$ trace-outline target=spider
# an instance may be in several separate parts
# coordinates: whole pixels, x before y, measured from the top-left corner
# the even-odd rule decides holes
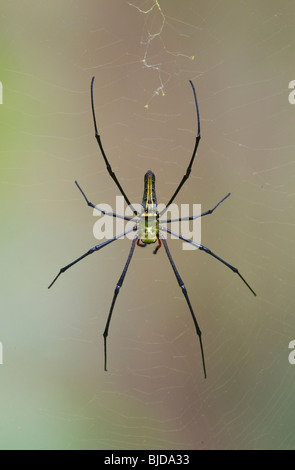
[[[157,243],[156,248],[152,251],[155,255],[163,243],[163,245],[170,263],[187,304],[199,339],[204,377],[207,377],[204,352],[202,340],[202,334],[194,312],[185,286],[173,260],[165,238],[162,232],[166,232],[175,236],[179,239],[192,245],[218,260],[238,275],[255,297],[257,295],[254,291],[236,268],[218,256],[206,247],[182,236],[169,229],[161,224],[161,216],[163,215],[174,200],[182,187],[189,177],[201,137],[200,132],[200,121],[198,103],[195,88],[191,79],[189,82],[192,88],[197,116],[197,133],[193,153],[186,171],[175,191],[167,204],[163,210],[159,212],[157,209],[157,201],[155,185],[155,174],[149,169],[144,176],[144,190],[140,214],[134,209],[111,167],[105,153],[97,127],[94,105],[93,91],[94,77],[92,77],[91,84],[91,104],[95,135],[98,144],[109,174],[114,181],[127,204],[133,211],[134,217],[122,216],[112,212],[107,212],[90,202],[76,180],[75,183],[85,200],[88,206],[94,208],[104,214],[114,217],[118,217],[128,221],[134,221],[134,226],[120,234],[100,244],[93,247],[81,256],[62,268],[51,283],[48,288],[52,286],[61,274],[80,261],[89,255],[103,248],[118,239],[133,231],[135,232],[127,260],[121,275],[116,285],[111,305],[103,335],[104,339],[104,370],[107,371],[107,340],[111,318],[118,294],[121,288],[136,246],[143,247],[152,244]],[[230,196],[230,192],[211,209],[198,215],[182,218],[165,220],[165,223],[186,220],[190,220],[210,214],[212,214],[221,203]]]

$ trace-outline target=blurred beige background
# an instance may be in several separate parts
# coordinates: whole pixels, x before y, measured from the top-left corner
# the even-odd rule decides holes
[[[0,408],[0,447],[4,449],[28,448],[99,449],[294,449],[294,367],[288,363],[288,343],[295,338],[294,317],[294,106],[288,102],[288,83],[294,79],[294,1],[158,1],[95,1],[31,2],[1,2],[1,81],[3,85],[3,103],[0,108],[1,124],[1,300],[0,333],[4,364],[0,366],[1,397]],[[192,174],[177,198],[177,203],[201,203],[203,211],[211,208],[230,191],[232,195],[213,215],[202,220],[202,243],[236,267],[258,293],[255,299],[235,274],[204,253],[183,251],[181,241],[168,240],[171,252],[187,289],[203,333],[208,379],[204,381],[198,341],[190,315],[163,248],[154,257],[150,247],[136,250],[113,314],[108,343],[108,374],[103,371],[103,332],[115,286],[128,255],[131,241],[117,241],[66,272],[49,292],[47,287],[60,268],[97,243],[92,234],[95,219],[73,182],[77,180],[92,202],[114,205],[118,191],[108,175],[94,136],[90,104],[90,80],[95,75],[95,109],[104,147],[119,180],[132,202],[141,202],[144,174],[149,168],[156,173],[158,202],[167,202],[185,172],[194,146],[196,119],[193,97],[188,80],[193,80],[198,94],[202,136]]]

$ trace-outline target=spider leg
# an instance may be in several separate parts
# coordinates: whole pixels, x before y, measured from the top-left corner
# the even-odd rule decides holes
[[[158,234],[158,237],[157,235],[158,243],[157,247],[153,250],[153,254],[157,254],[158,251],[161,247],[161,240],[159,236]]]
[[[169,260],[172,267],[178,283],[186,300],[188,306],[194,323],[199,340],[201,352],[202,360],[204,375],[205,379],[207,377],[206,370],[204,354],[202,340],[201,336],[202,334],[197,321],[193,310],[188,296],[186,288],[180,276],[173,260],[166,241],[164,237],[162,235],[161,237],[162,241],[167,254]]]
[[[195,157],[201,136],[200,133],[200,124],[199,111],[196,93],[195,88],[191,80],[189,81],[193,91],[196,108],[197,116],[197,124],[198,126],[196,138],[195,145],[191,159],[186,171],[186,172],[179,184],[173,195],[164,209],[160,212],[160,216],[166,211],[169,206],[173,201],[184,184],[189,177],[191,172],[192,167]]]
[[[93,247],[81,256],[69,264],[63,267],[62,267],[57,275],[48,287],[48,289],[52,287],[52,286],[61,274],[63,273],[75,264],[82,260],[82,259],[106,246],[112,242],[134,230],[134,228],[131,228],[126,231],[118,235],[113,238]]]
[[[142,247],[146,247],[147,245],[145,242],[144,244],[140,238],[138,238],[137,241],[137,246]]]
[[[103,148],[101,140],[100,135],[98,132],[95,114],[94,104],[93,93],[93,88],[94,78],[96,77],[92,77],[91,86],[91,102],[93,119],[94,123],[95,133],[95,137],[97,141],[99,146],[106,165],[107,170],[109,174],[114,181],[124,198],[128,206],[130,206],[134,214],[137,215],[137,211],[134,209],[125,193],[118,180],[110,165]]]
[[[136,235],[133,240],[129,254],[125,265],[123,271],[117,284],[114,293],[111,305],[106,324],[105,329],[103,334],[104,340],[104,370],[107,371],[107,339],[109,327],[112,315],[112,314],[115,304],[119,291],[122,285],[128,268],[135,248],[137,239],[138,239],[138,235]]]
[[[231,265],[227,262],[214,253],[208,248],[203,245],[199,244],[180,235],[164,227],[160,228],[186,242],[191,244],[201,250],[210,255],[222,263],[230,269],[235,273],[237,274],[253,294],[255,296],[257,295],[256,294],[238,270],[238,269]]]
[[[229,193],[219,201],[213,208],[214,209],[210,209],[198,215],[187,217],[180,218],[176,219],[172,219],[160,221],[158,222],[162,223],[168,223],[185,221],[193,220],[200,217],[210,214],[212,214],[215,209],[226,199],[232,194],[230,193]]]
[[[119,218],[130,221],[133,220],[134,220],[134,218],[125,216],[122,216],[115,213],[106,211],[101,209],[97,206],[90,202],[84,192],[81,188],[77,181],[74,182],[82,194],[88,206],[92,207],[97,210],[101,212],[103,214],[115,217],[115,218]]]

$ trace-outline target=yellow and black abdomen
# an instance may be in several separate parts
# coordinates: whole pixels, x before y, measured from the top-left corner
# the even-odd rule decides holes
[[[142,202],[142,206],[147,213],[149,206],[151,211],[152,212],[156,212],[157,208],[157,201],[155,187],[155,174],[150,170],[148,170],[145,175],[144,178],[144,190]]]
[[[155,174],[150,170],[144,175],[144,190],[142,204],[144,211],[141,215],[141,218],[138,227],[139,233],[139,237],[144,244],[156,243],[159,232],[159,228],[157,208],[157,201],[155,187]]]

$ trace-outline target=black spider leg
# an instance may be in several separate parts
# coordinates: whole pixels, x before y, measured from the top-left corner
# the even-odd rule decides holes
[[[196,93],[195,88],[191,80],[190,79],[190,83],[193,91],[195,102],[197,114],[197,122],[198,126],[196,140],[195,145],[191,159],[186,171],[186,172],[176,190],[166,206],[160,213],[160,216],[166,211],[169,206],[173,201],[184,184],[189,177],[191,172],[191,170],[195,157],[200,139],[201,138],[200,131],[200,124],[199,111]]]
[[[97,251],[111,243],[119,238],[124,236],[129,233],[135,229],[134,227],[133,227],[114,237],[113,238],[93,247],[81,256],[69,264],[64,267],[62,267],[57,275],[52,282],[48,287],[49,289],[53,285],[60,275],[87,256]]]
[[[202,341],[202,337],[201,339],[202,334],[197,321],[193,310],[188,296],[186,288],[180,276],[173,260],[166,241],[164,237],[162,235],[161,237],[162,241],[166,251],[167,255],[172,267],[178,283],[186,300],[188,306],[194,323],[199,340],[201,352],[203,368],[204,373],[204,377],[207,378],[206,370],[204,353]]]
[[[175,219],[163,220],[158,221],[161,223],[168,223],[186,221],[193,220],[200,217],[210,214],[212,214],[217,207],[226,199],[232,194],[230,193],[229,193],[219,201],[213,208],[214,209],[210,209],[205,212],[194,216],[179,218]]]
[[[88,206],[92,207],[105,215],[113,216],[113,217],[131,221],[136,219],[131,217],[126,216],[122,216],[115,213],[106,211],[101,209],[97,206],[90,202],[84,192],[79,185],[77,181],[74,182],[82,194]]]
[[[132,243],[131,247],[127,260],[122,273],[118,282],[115,289],[113,298],[108,316],[105,328],[103,335],[104,339],[104,370],[107,371],[107,339],[109,327],[112,315],[112,314],[115,304],[119,291],[122,285],[128,268],[135,248],[137,239],[138,239],[138,235],[136,235],[133,240]]]
[[[106,166],[107,170],[109,174],[116,184],[124,198],[128,206],[130,206],[134,214],[137,215],[137,211],[134,209],[125,193],[120,184],[117,178],[110,165],[103,148],[101,140],[100,135],[98,132],[96,121],[94,105],[93,92],[93,84],[95,77],[92,77],[91,86],[91,102],[93,118],[95,131],[95,137],[97,141],[104,159]]]
[[[191,244],[201,250],[210,255],[222,263],[229,268],[241,278],[241,279],[253,294],[255,296],[257,295],[244,278],[240,273],[237,268],[234,267],[211,251],[211,250],[203,245],[199,244],[180,235],[164,227],[161,227],[161,229],[177,237],[182,240]]]

